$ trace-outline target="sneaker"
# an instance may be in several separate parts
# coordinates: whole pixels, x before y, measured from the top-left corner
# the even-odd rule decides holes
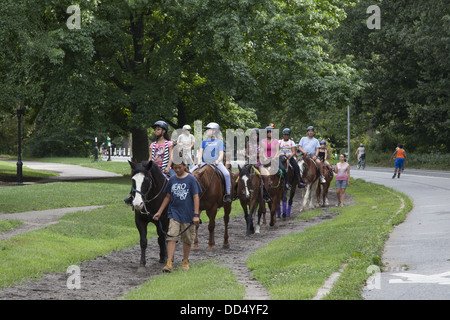
[[[166,272],[171,273],[169,272],[173,271],[173,265],[171,259],[167,259],[167,263],[165,267],[163,268],[163,272]]]
[[[183,259],[182,264],[182,270],[186,270],[185,271],[189,270],[189,263],[188,259]]]

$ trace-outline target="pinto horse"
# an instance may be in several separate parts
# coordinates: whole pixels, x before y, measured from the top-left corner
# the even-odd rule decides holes
[[[241,169],[239,165],[239,177],[237,190],[237,194],[244,212],[244,215],[246,223],[246,237],[253,233],[260,233],[260,225],[261,217],[265,212],[265,203],[263,197],[263,187],[261,179],[261,175],[252,164],[248,164]],[[258,221],[255,229],[253,222],[255,213],[258,208]]]
[[[324,207],[329,204],[328,203],[328,199],[327,197],[330,184],[333,179],[333,175],[329,173],[331,171],[325,164],[324,167],[324,171],[325,181],[327,181],[323,184],[319,183],[317,186],[316,192],[316,196],[317,206],[320,206],[321,194],[322,196],[322,206]]]
[[[316,190],[319,180],[320,172],[314,160],[309,157],[304,155],[299,162],[300,171],[302,176],[302,179],[306,186],[304,189],[302,206],[301,211],[305,210],[307,204],[310,209],[314,208],[314,204],[312,200],[312,195]]]
[[[167,206],[158,222],[153,220],[153,216],[159,209],[165,196],[164,189],[167,179],[158,166],[151,161],[144,161],[140,163],[136,163],[128,161],[132,169],[131,177],[132,181],[132,187],[131,194],[133,198],[132,204],[135,214],[135,223],[140,235],[141,258],[140,259],[140,269],[145,268],[146,262],[146,256],[145,252],[147,247],[147,226],[149,222],[154,223],[156,227],[158,236],[158,242],[160,250],[160,257],[159,262],[164,264],[167,254],[165,235],[168,229],[168,225]]]
[[[224,189],[225,187],[217,173],[215,168],[211,165],[204,165],[204,166],[196,170],[192,173],[200,184],[202,191],[199,196],[200,202],[200,212],[205,210],[208,216],[209,220],[208,228],[209,232],[209,237],[208,250],[212,250],[215,245],[215,220],[218,208],[224,207],[224,216],[225,230],[223,248],[229,248],[228,235],[228,225],[231,209],[231,202],[223,202]],[[237,177],[231,172],[231,197],[233,200],[234,184],[233,180]],[[196,234],[194,244],[194,250],[198,249],[198,225],[196,228]]]

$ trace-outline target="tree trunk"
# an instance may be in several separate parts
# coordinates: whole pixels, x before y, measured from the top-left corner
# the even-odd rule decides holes
[[[140,162],[146,160],[148,160],[149,156],[149,147],[148,134],[147,129],[137,128],[135,128],[131,130],[132,136],[132,161],[136,162]]]

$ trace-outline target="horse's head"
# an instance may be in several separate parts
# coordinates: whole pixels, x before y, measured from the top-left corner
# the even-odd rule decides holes
[[[239,175],[238,194],[241,195],[245,195],[246,200],[249,200],[251,196],[251,191],[252,193],[255,189],[255,181],[252,181],[255,179],[256,175],[253,165],[247,165],[242,168],[239,167]]]
[[[132,181],[132,189],[131,193],[133,198],[132,204],[135,210],[142,210],[148,194],[152,186],[152,181],[151,170],[153,162],[144,161],[140,163],[136,163],[128,161],[132,169],[131,177]]]

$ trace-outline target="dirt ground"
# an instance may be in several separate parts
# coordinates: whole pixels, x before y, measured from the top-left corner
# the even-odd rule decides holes
[[[159,263],[159,250],[156,239],[150,239],[147,251],[147,266],[145,271],[137,272],[140,256],[140,247],[136,246],[125,250],[113,252],[105,256],[99,257],[94,260],[80,263],[81,283],[81,289],[67,289],[68,273],[54,273],[46,274],[36,281],[27,280],[22,284],[0,290],[0,300],[6,300],[20,299],[30,300],[107,300],[120,298],[134,288],[143,284],[156,275],[160,274],[164,265]],[[277,219],[276,225],[272,227],[266,226],[261,228],[261,233],[246,237],[244,216],[230,217],[229,228],[229,235],[230,249],[222,249],[224,227],[222,218],[216,222],[216,247],[211,251],[207,251],[208,239],[207,222],[201,225],[199,231],[199,250],[191,251],[190,262],[194,264],[200,261],[212,259],[231,269],[237,277],[239,282],[246,287],[246,300],[270,299],[269,293],[252,276],[245,263],[249,255],[268,243],[287,234],[301,232],[311,226],[332,218],[336,214],[333,209],[337,201],[334,188],[330,188],[329,197],[329,206],[324,209],[324,213],[321,217],[308,221],[294,221],[299,214],[301,197],[298,191],[295,197],[291,217],[284,219]],[[174,265],[180,264],[182,256],[181,245],[177,245]],[[347,203],[352,202],[351,198],[347,196]],[[136,237],[138,240],[138,233],[136,229]],[[267,210],[267,219],[270,212]]]

